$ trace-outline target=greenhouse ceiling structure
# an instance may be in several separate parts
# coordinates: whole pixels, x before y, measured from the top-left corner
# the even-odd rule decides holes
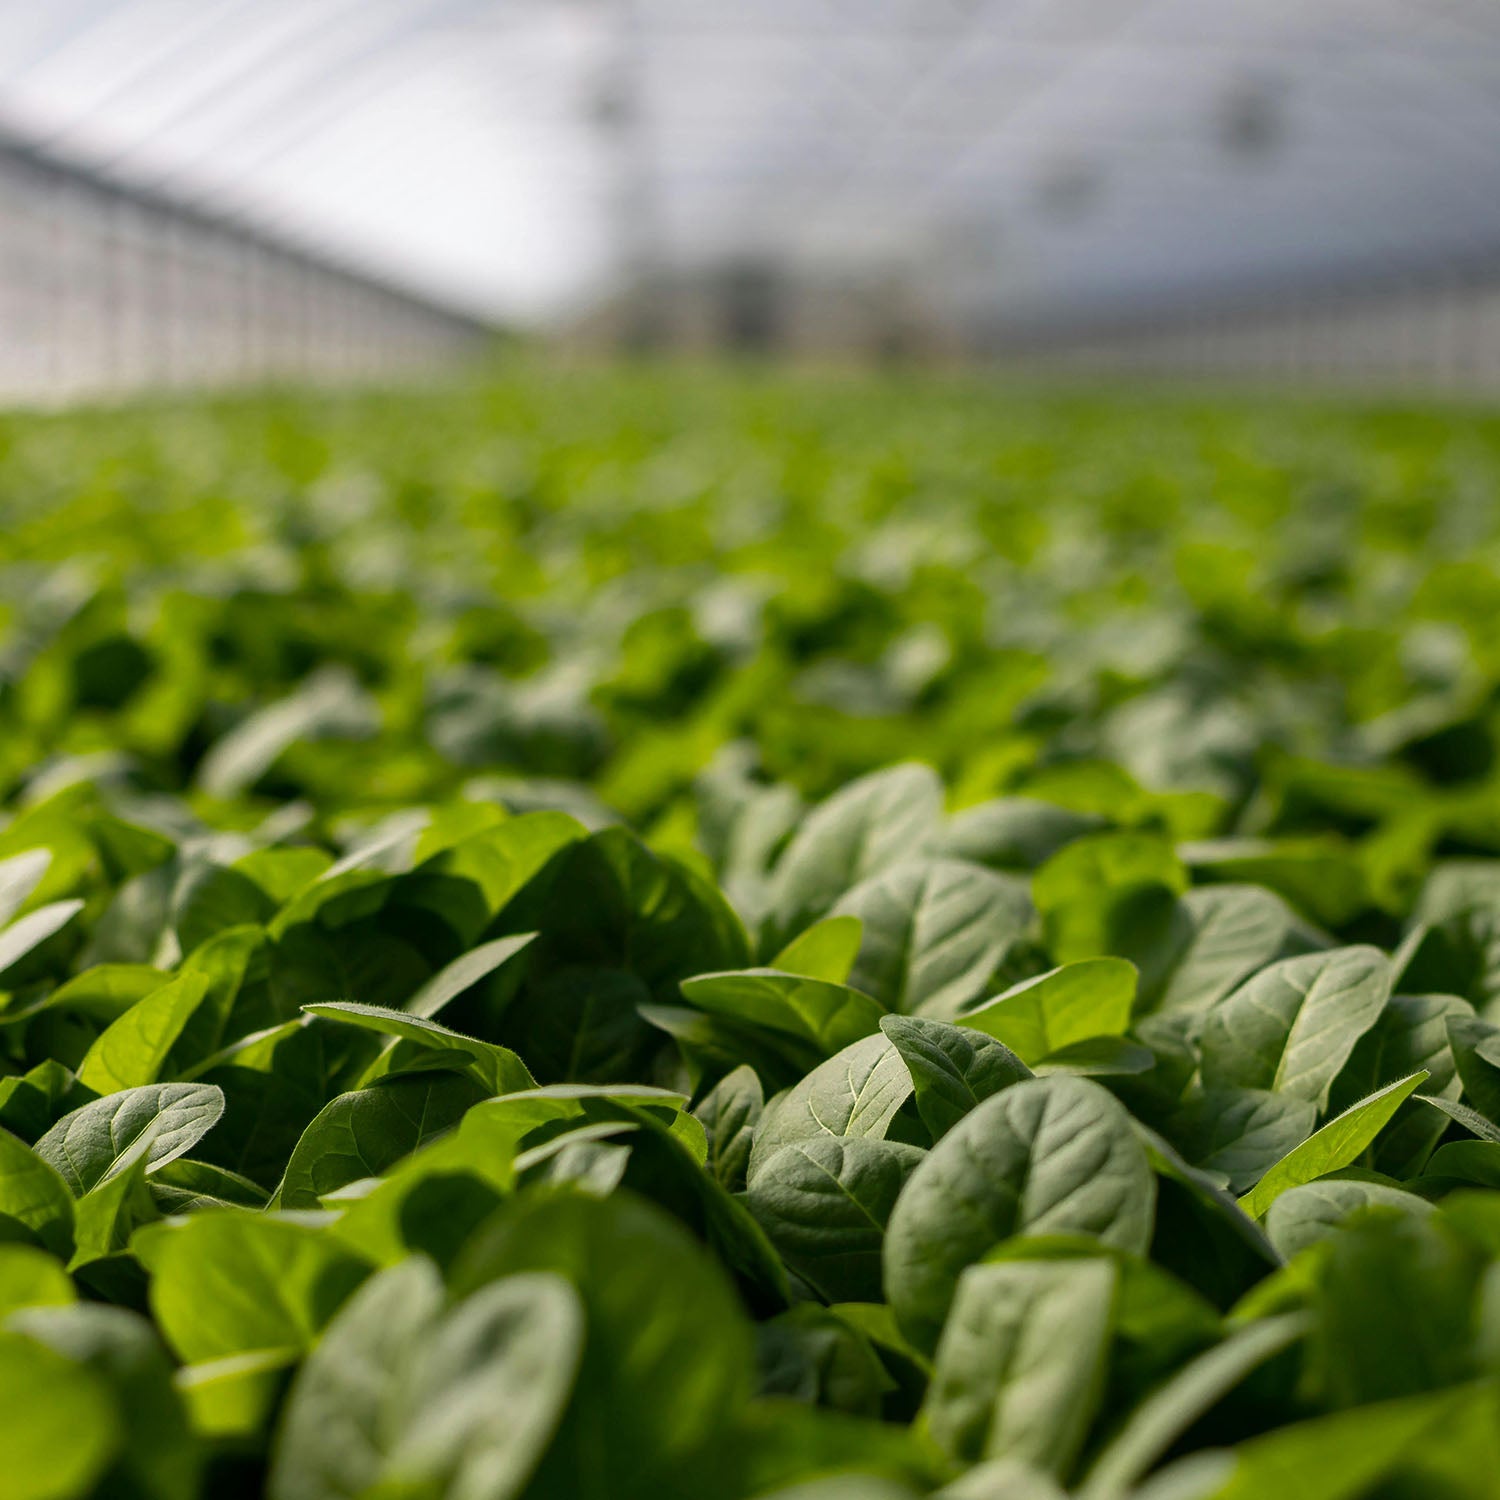
[[[928,295],[998,315],[1040,320],[1318,280],[1420,276],[1435,268],[1486,263],[1500,251],[1500,11],[1485,0],[614,0],[48,0],[0,0],[0,122],[51,153],[322,249],[470,311],[534,323],[572,314],[631,277],[746,260],[815,276],[900,275]]]

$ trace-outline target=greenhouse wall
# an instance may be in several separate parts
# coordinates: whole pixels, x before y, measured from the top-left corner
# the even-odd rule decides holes
[[[61,163],[18,143],[0,142],[0,398],[61,399],[135,389],[245,384],[285,378],[372,378],[411,373],[454,361],[483,347],[491,332],[484,324],[222,218],[122,186]]]

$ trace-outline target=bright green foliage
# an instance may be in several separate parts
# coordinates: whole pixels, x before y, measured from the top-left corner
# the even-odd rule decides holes
[[[1494,1500],[1500,1453],[1500,430],[1489,415],[1028,395],[962,379],[817,381],[715,371],[553,374],[535,367],[425,394],[303,395],[0,419],[0,1500],[1260,1500]]]

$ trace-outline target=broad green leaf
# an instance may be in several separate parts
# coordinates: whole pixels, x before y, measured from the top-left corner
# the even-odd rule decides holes
[[[209,982],[203,975],[187,974],[154,990],[107,1027],[94,1042],[76,1070],[79,1083],[103,1096],[155,1083],[168,1056],[192,1015],[208,994]]]
[[[770,960],[769,968],[839,984],[846,983],[861,948],[862,924],[858,916],[832,916],[818,922],[796,937]]]
[[[275,914],[275,903],[250,877],[233,868],[198,859],[188,860],[172,891],[169,921],[182,953],[191,954],[220,933],[233,928],[260,926]]]
[[[1462,1092],[1448,1030],[1449,1021],[1472,1016],[1471,1006],[1456,997],[1443,995],[1393,995],[1374,1026],[1360,1040],[1330,1093],[1329,1108],[1337,1113],[1387,1083],[1424,1068],[1430,1074],[1424,1092],[1456,1100]],[[1418,1172],[1443,1132],[1442,1118],[1425,1108],[1414,1098],[1404,1105],[1383,1136],[1372,1158],[1372,1166],[1401,1180]]]
[[[1078,1493],[1081,1500],[1108,1500],[1125,1493],[1155,1465],[1177,1439],[1258,1368],[1293,1344],[1306,1333],[1307,1319],[1296,1313],[1249,1324],[1189,1363],[1138,1407],[1092,1464]]]
[[[890,866],[842,895],[832,910],[837,914],[857,917],[862,925],[862,941],[848,981],[892,1010],[952,1019],[984,990],[1009,949],[1030,930],[1033,914],[1025,881],[956,860],[912,859]]]
[[[269,1490],[271,1500],[349,1500],[367,1493],[441,1493],[454,1499],[499,1500],[518,1493],[550,1440],[572,1388],[582,1346],[582,1313],[569,1285],[551,1276],[522,1276],[503,1279],[472,1295],[443,1317],[443,1286],[432,1265],[419,1256],[382,1273],[354,1295],[333,1322],[297,1377],[276,1447]]]
[[[1190,926],[1182,951],[1176,956],[1159,994],[1150,998],[1152,1009],[1167,1012],[1209,1010],[1247,978],[1276,961],[1326,946],[1328,940],[1301,921],[1277,894],[1256,885],[1219,885],[1188,890],[1180,897],[1180,907]]]
[[[1471,1447],[1468,1439],[1495,1423],[1495,1400],[1490,1386],[1478,1384],[1365,1406],[1279,1427],[1249,1440],[1235,1450],[1233,1466],[1226,1481],[1199,1492],[1206,1500],[1264,1500],[1268,1496],[1294,1497],[1298,1500],[1362,1500],[1380,1480],[1426,1458],[1429,1450],[1452,1450],[1462,1472],[1482,1472],[1497,1457],[1493,1438]],[[1414,1493],[1435,1493],[1419,1486]]]
[[[656,1039],[646,1018],[661,1009],[650,1004],[650,991],[638,975],[628,970],[585,966],[562,966],[531,982],[504,1014],[498,1033],[545,1082],[604,1082],[637,1076],[646,1071]]]
[[[65,1305],[76,1300],[76,1290],[62,1263],[43,1250],[24,1244],[0,1243],[0,1323],[4,1323],[15,1310],[36,1306]]]
[[[350,1002],[327,1002],[303,1007],[306,1013],[389,1037],[403,1039],[430,1051],[453,1056],[492,1095],[516,1092],[535,1086],[535,1081],[521,1060],[511,1050],[467,1037],[423,1016]],[[378,1077],[376,1061],[365,1077]]]
[[[105,1027],[118,1019],[135,1004],[169,981],[170,975],[147,965],[123,964],[95,964],[30,1004],[16,1005],[0,1012],[0,1026],[17,1023],[51,1010],[73,1011]]]
[[[74,920],[83,909],[85,903],[78,898],[55,902],[36,909],[13,921],[0,932],[0,981],[11,977],[10,972],[44,943]]]
[[[996,1038],[1032,1066],[1069,1047],[1097,1037],[1121,1036],[1129,1024],[1137,983],[1137,971],[1131,963],[1116,958],[1095,958],[1069,963],[1018,985],[957,1018],[961,1024]]]
[[[11,1317],[9,1326],[95,1373],[107,1385],[122,1423],[121,1448],[99,1486],[101,1494],[145,1495],[155,1500],[195,1500],[200,1493],[204,1455],[173,1382],[174,1368],[149,1321],[128,1309],[81,1302],[63,1306],[35,1306]]]
[[[1346,1220],[1372,1206],[1423,1216],[1433,1212],[1433,1206],[1424,1199],[1384,1183],[1354,1179],[1327,1178],[1303,1184],[1280,1194],[1265,1214],[1265,1227],[1269,1239],[1287,1260],[1333,1234]]]
[[[16,916],[43,878],[52,860],[51,851],[45,848],[37,848],[13,855],[0,861],[0,930]]]
[[[175,1384],[188,1410],[193,1431],[207,1441],[242,1446],[261,1445],[292,1370],[303,1352],[295,1348],[272,1348],[184,1365],[177,1373]]]
[[[791,1090],[768,1101],[754,1135],[747,1171],[751,1181],[769,1158],[787,1145],[821,1136],[883,1138],[897,1112],[913,1093],[911,1074],[893,1044],[879,1031],[847,1046],[802,1078]]]
[[[751,1336],[735,1295],[718,1264],[674,1221],[624,1192],[601,1201],[581,1195],[516,1200],[498,1210],[493,1224],[477,1234],[453,1271],[452,1286],[460,1298],[499,1278],[534,1271],[554,1272],[572,1282],[584,1305],[587,1336],[573,1400],[534,1481],[538,1493],[565,1495],[581,1500],[632,1500],[710,1492],[723,1438],[742,1410],[750,1392]]]
[[[1429,1094],[1414,1094],[1414,1099],[1431,1107],[1439,1116],[1455,1122],[1483,1142],[1500,1143],[1500,1127],[1479,1112],[1460,1102]]]
[[[924,1155],[917,1147],[877,1138],[822,1134],[782,1147],[757,1170],[746,1194],[749,1207],[788,1266],[827,1302],[880,1300],[882,1283],[882,1246],[885,1227],[899,1192]]]
[[[1181,1111],[1173,1119],[1168,1133],[1191,1165],[1221,1176],[1233,1191],[1245,1192],[1282,1158],[1313,1134],[1317,1123],[1317,1108],[1310,1101],[1258,1089],[1207,1089],[1190,1096]]]
[[[70,1254],[74,1211],[73,1195],[68,1182],[43,1156],[6,1130],[0,1130],[0,1226],[10,1221],[22,1226],[50,1250],[63,1255]]]
[[[1390,962],[1378,950],[1368,947],[1347,947],[1280,961],[1261,971],[1217,1004],[1206,1016],[1200,1040],[1204,1086],[1269,1089],[1326,1106],[1331,1088],[1362,1035],[1375,1025],[1389,997],[1392,978]]]
[[[543,1273],[507,1276],[469,1294],[416,1347],[401,1393],[406,1408],[383,1469],[381,1483],[396,1492],[437,1492],[452,1500],[512,1500],[521,1493],[554,1437],[578,1376],[585,1337],[584,1310],[577,1291],[559,1275]]]
[[[77,1272],[125,1251],[134,1229],[157,1219],[158,1213],[147,1182],[147,1157],[137,1152],[124,1169],[111,1175],[84,1194],[77,1202],[74,1215],[74,1250],[68,1265],[70,1271]]]
[[[1150,1240],[1156,1188],[1145,1154],[1122,1107],[1102,1088],[1083,1079],[1060,1076],[1021,1082],[984,1101],[948,1132],[914,1171],[891,1214],[885,1241],[885,1291],[903,1332],[921,1350],[935,1349],[960,1273],[997,1244],[1016,1234],[1086,1234],[1116,1248],[1144,1252]]]
[[[726,1075],[707,1093],[693,1111],[707,1130],[709,1145],[708,1166],[717,1180],[728,1190],[736,1191],[744,1186],[750,1160],[753,1139],[764,1110],[764,1095],[760,1079],[751,1067],[742,1064]]]
[[[965,1464],[1001,1457],[1019,1459],[1056,1476],[1065,1477],[1080,1452],[1102,1395],[1116,1289],[1115,1268],[1107,1259],[996,1263],[969,1267],[959,1278],[950,1315],[938,1344],[923,1417],[935,1440],[952,1459]]]
[[[1270,1168],[1251,1191],[1240,1199],[1240,1207],[1253,1218],[1260,1218],[1281,1193],[1353,1164],[1390,1120],[1401,1103],[1418,1088],[1427,1076],[1423,1071],[1389,1085],[1334,1118]]]
[[[36,1153],[60,1174],[74,1194],[80,1196],[144,1158],[147,1172],[190,1151],[222,1117],[225,1097],[217,1086],[201,1083],[166,1083],[133,1088],[98,1099],[64,1116],[35,1143]]]
[[[414,1256],[370,1278],[340,1309],[300,1369],[288,1395],[273,1452],[267,1491],[269,1500],[355,1500],[377,1484],[393,1434],[406,1413],[401,1407],[399,1381],[420,1342],[429,1336],[444,1307],[444,1293],[438,1269],[424,1257]]]
[[[1044,863],[1032,879],[1032,899],[1041,914],[1046,947],[1061,964],[1108,954],[1120,955],[1136,963],[1149,992],[1183,944],[1187,920],[1176,899],[1187,886],[1187,875],[1164,835],[1133,830],[1086,835],[1068,844]]]
[[[8,1500],[74,1500],[89,1493],[118,1450],[123,1438],[121,1419],[105,1382],[93,1371],[19,1332],[0,1331],[0,1423],[4,1452],[4,1492]]]
[[[681,982],[681,994],[693,1007],[736,1021],[746,1022],[792,1039],[806,1048],[813,1059],[829,1056],[876,1031],[886,1009],[868,995],[846,986],[765,969],[699,975]]]
[[[1465,1103],[1492,1121],[1500,1122],[1500,1062],[1485,1053],[1493,1052],[1500,1030],[1475,1016],[1456,1013],[1445,1017],[1447,1033],[1457,1074],[1461,1082]]]
[[[1029,797],[1001,797],[978,804],[955,814],[947,823],[937,845],[942,853],[1002,870],[1033,870],[1071,840],[1102,829],[1103,819]]]
[[[533,980],[562,966],[626,970],[635,974],[658,1001],[669,1003],[676,997],[678,982],[693,975],[741,969],[750,962],[750,943],[741,921],[716,887],[687,866],[653,851],[623,828],[605,830],[567,847],[538,917],[528,912],[526,925],[540,930],[529,952],[529,972]]]
[[[376,1176],[442,1132],[457,1124],[469,1107],[490,1096],[487,1089],[463,1074],[437,1072],[395,1077],[340,1096],[329,1103],[305,1129],[288,1161],[277,1200],[284,1209],[316,1208],[323,1196],[363,1177]]]
[[[933,770],[920,764],[900,765],[852,782],[814,809],[803,821],[770,877],[772,907],[766,923],[765,947],[777,951],[827,913],[842,895],[882,869],[921,852],[938,836],[943,790]]]
[[[900,1054],[911,1076],[918,1112],[934,1140],[939,1139],[982,1100],[1032,1075],[1024,1063],[1004,1044],[969,1027],[921,1017],[887,1016],[881,1020],[881,1030]]]
[[[330,667],[312,675],[296,693],[272,703],[248,716],[214,743],[198,768],[198,783],[210,797],[228,798],[250,789],[292,744],[308,738],[365,734],[374,727],[373,708],[354,677],[346,669]]]
[[[164,1221],[138,1230],[131,1248],[150,1273],[150,1309],[167,1342],[182,1361],[197,1363],[255,1351],[309,1349],[333,1314],[367,1274],[369,1266],[328,1235],[320,1224],[290,1216],[227,1208]]]

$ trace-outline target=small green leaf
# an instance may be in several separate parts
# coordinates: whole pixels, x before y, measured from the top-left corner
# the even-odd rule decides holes
[[[79,1083],[105,1096],[156,1082],[165,1061],[192,1015],[209,992],[209,980],[201,975],[187,974],[150,992],[105,1029],[91,1046],[76,1070]]]
[[[1017,1458],[1058,1477],[1066,1477],[1080,1451],[1102,1395],[1116,1289],[1116,1270],[1108,1258],[1082,1260],[1005,1262],[970,1266],[959,1278],[951,1312],[938,1344],[923,1416],[935,1440],[952,1459],[965,1464],[1001,1457]]]
[[[814,1059],[830,1056],[844,1047],[877,1031],[886,1009],[869,996],[847,986],[766,969],[711,973],[682,981],[680,988],[685,999],[693,1006],[714,1015],[745,1022],[787,1036],[808,1048]]]
[[[796,937],[770,960],[769,968],[839,984],[846,983],[861,946],[862,924],[858,917],[846,915],[824,918]]]
[[[1423,1071],[1386,1086],[1331,1120],[1274,1165],[1238,1203],[1251,1218],[1260,1218],[1281,1193],[1351,1165],[1387,1124],[1401,1103],[1429,1076]]]
[[[36,1142],[35,1153],[57,1170],[75,1195],[80,1196],[144,1157],[147,1171],[186,1153],[214,1126],[224,1113],[224,1094],[217,1086],[200,1083],[166,1083],[128,1089],[94,1101],[64,1116]]]
[[[934,1139],[939,1139],[980,1102],[1012,1084],[1033,1076],[1024,1063],[1004,1044],[968,1027],[920,1017],[888,1016],[881,1020],[881,1029],[900,1054],[912,1078],[919,1115]]]
[[[1072,1045],[1098,1037],[1122,1035],[1129,1024],[1138,978],[1134,965],[1119,958],[1093,958],[1067,964],[1013,987],[997,998],[958,1017],[959,1023],[997,1038],[1031,1066]]]

